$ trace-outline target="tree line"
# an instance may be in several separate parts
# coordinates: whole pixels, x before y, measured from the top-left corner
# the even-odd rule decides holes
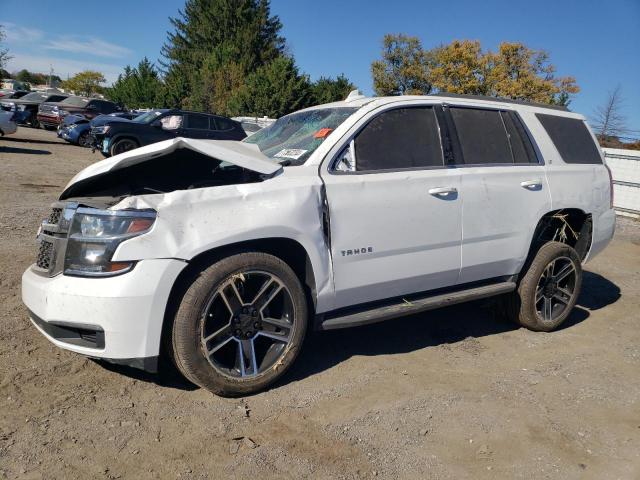
[[[85,95],[100,93],[129,108],[176,107],[231,116],[242,115],[277,117],[305,107],[344,99],[355,86],[346,76],[326,77],[313,81],[299,69],[287,48],[279,16],[270,14],[270,0],[188,0],[175,18],[170,18],[172,28],[162,46],[159,64],[155,65],[145,57],[136,66],[127,66],[111,87],[104,87],[105,79],[101,72],[84,71],[61,83],[63,88]],[[495,51],[484,49],[478,40],[457,40],[426,50],[418,38],[402,34],[388,34],[383,37],[381,57],[371,63],[371,73],[376,96],[441,93],[471,94],[510,98],[566,106],[580,89],[574,76],[556,76],[556,68],[545,51],[532,49],[520,42],[502,42]],[[622,97],[619,87],[610,93],[607,102],[594,111],[590,122],[602,143],[617,146],[625,135],[636,133],[627,129],[622,110]],[[13,78],[30,83],[47,83],[48,75],[21,70]],[[11,57],[7,48],[2,48],[3,32],[0,25],[0,70]]]

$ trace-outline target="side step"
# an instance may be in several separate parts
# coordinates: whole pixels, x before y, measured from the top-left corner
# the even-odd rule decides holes
[[[480,286],[447,293],[427,295],[421,298],[415,298],[410,301],[402,299],[392,304],[368,308],[364,310],[353,311],[353,309],[338,316],[325,318],[319,325],[319,330],[330,330],[357,326],[380,322],[385,320],[418,313],[429,310],[474,300],[493,296],[510,292],[516,289],[516,282],[509,281],[495,284]]]

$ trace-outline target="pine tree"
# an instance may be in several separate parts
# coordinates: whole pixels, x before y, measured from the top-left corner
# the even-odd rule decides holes
[[[192,108],[202,110],[210,110],[212,104],[207,99],[209,93],[203,90],[212,86],[211,78],[216,76],[216,70],[223,70],[231,63],[245,75],[249,75],[261,66],[277,58],[283,54],[285,43],[283,38],[278,35],[282,27],[279,17],[270,15],[269,0],[187,0],[183,11],[180,11],[178,17],[170,19],[175,31],[169,33],[166,43],[162,46],[163,63],[165,78],[165,102],[172,105],[188,105]],[[225,104],[225,92],[214,92],[218,99],[215,103]],[[227,92],[226,98],[230,97],[233,92]]]
[[[247,77],[244,87],[230,101],[230,112],[237,115],[248,115],[260,117],[265,116],[272,118],[276,118],[313,104],[310,84],[308,76],[300,74],[292,58],[282,56],[259,68],[252,74]]]
[[[138,66],[134,68],[127,66],[108,92],[109,98],[113,101],[131,108],[148,108],[157,107],[162,90],[162,83],[155,67],[146,57],[139,62]]]
[[[344,100],[349,93],[356,88],[342,73],[335,80],[330,77],[321,77],[311,85],[311,90],[312,102],[317,105],[327,103]]]

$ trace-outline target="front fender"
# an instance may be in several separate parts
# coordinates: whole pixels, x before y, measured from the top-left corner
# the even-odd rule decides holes
[[[316,176],[300,176],[291,178],[287,175],[281,175],[262,182],[176,191],[170,193],[139,196],[126,198],[113,208],[151,208],[159,212],[156,221],[150,233],[129,240],[120,245],[113,257],[114,261],[135,260],[154,258],[176,258],[189,261],[201,253],[235,243],[275,238],[285,238],[296,241],[305,249],[310,260],[316,283],[318,312],[332,308],[333,288],[330,257],[322,226],[321,180]]]

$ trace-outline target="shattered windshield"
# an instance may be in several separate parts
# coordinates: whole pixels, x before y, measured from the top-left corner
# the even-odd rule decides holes
[[[351,107],[339,107],[337,108],[326,108],[297,112],[278,119],[274,124],[259,131],[247,138],[242,142],[256,144],[264,155],[279,162],[286,162],[290,165],[301,165],[313,153],[329,134],[358,109]]]

